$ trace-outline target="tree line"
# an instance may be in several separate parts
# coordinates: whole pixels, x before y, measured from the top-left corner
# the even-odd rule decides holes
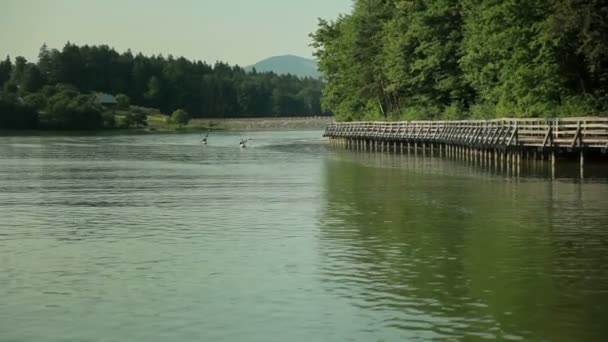
[[[202,118],[322,115],[321,98],[323,84],[320,80],[270,73],[247,72],[239,66],[233,66],[220,62],[210,65],[201,61],[192,61],[182,57],[134,54],[130,51],[119,53],[108,46],[78,46],[68,42],[61,50],[50,49],[44,44],[40,49],[37,62],[29,62],[23,57],[17,57],[13,60],[9,57],[0,62],[0,128],[16,128],[87,129],[112,127],[115,123],[106,109],[97,103],[93,94],[97,92],[118,95],[137,107],[153,108],[162,113],[169,114],[182,109],[194,118]]]
[[[603,116],[608,109],[608,3],[598,0],[355,0],[352,13],[343,15],[332,21],[320,20],[318,30],[311,35],[326,83],[323,98],[324,109],[335,113],[339,120],[384,119],[448,119],[514,117],[551,117],[593,114]]]

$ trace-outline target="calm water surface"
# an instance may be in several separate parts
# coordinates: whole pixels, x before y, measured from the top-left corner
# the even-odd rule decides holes
[[[238,148],[239,134],[212,134],[209,146],[201,146],[199,135],[158,135],[99,137],[0,137],[0,341],[383,341],[445,340],[608,341],[608,183],[600,176],[582,182],[566,178],[551,181],[541,177],[507,177],[456,161],[332,151],[320,138],[321,132],[249,133],[254,140],[249,149]]]

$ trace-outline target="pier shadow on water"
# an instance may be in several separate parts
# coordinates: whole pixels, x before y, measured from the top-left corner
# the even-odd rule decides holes
[[[608,335],[605,319],[608,313],[608,186],[601,167],[588,167],[589,178],[580,183],[575,169],[561,168],[556,181],[552,179],[545,165],[524,167],[519,173],[482,167],[459,161],[388,154],[369,154],[340,151],[325,163],[324,195],[326,199],[321,222],[322,262],[327,290],[351,301],[364,312],[372,311],[380,318],[376,326],[365,327],[372,331],[382,330],[388,340],[438,339],[481,340],[485,339],[551,341],[603,341]]]

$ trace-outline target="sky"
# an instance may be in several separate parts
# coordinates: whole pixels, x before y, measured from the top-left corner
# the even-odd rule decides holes
[[[308,34],[316,30],[317,18],[334,19],[340,14],[350,12],[353,0],[118,0],[0,0],[0,58],[7,56],[23,56],[34,62],[40,47],[44,42],[51,48],[61,49],[67,41],[80,45],[106,44],[121,52],[131,49],[135,53],[172,55],[210,62],[220,61],[246,66],[275,55],[291,54],[311,58],[313,49],[309,45],[311,41]]]

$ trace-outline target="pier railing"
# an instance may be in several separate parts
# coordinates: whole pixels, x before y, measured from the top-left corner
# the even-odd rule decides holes
[[[601,149],[605,152],[608,147],[608,118],[594,117],[580,117],[576,118],[542,119],[506,119],[484,120],[444,121],[367,122],[333,123],[328,126],[324,135],[326,137],[370,141],[445,144],[472,147],[480,149],[502,149],[506,150],[529,149]]]

